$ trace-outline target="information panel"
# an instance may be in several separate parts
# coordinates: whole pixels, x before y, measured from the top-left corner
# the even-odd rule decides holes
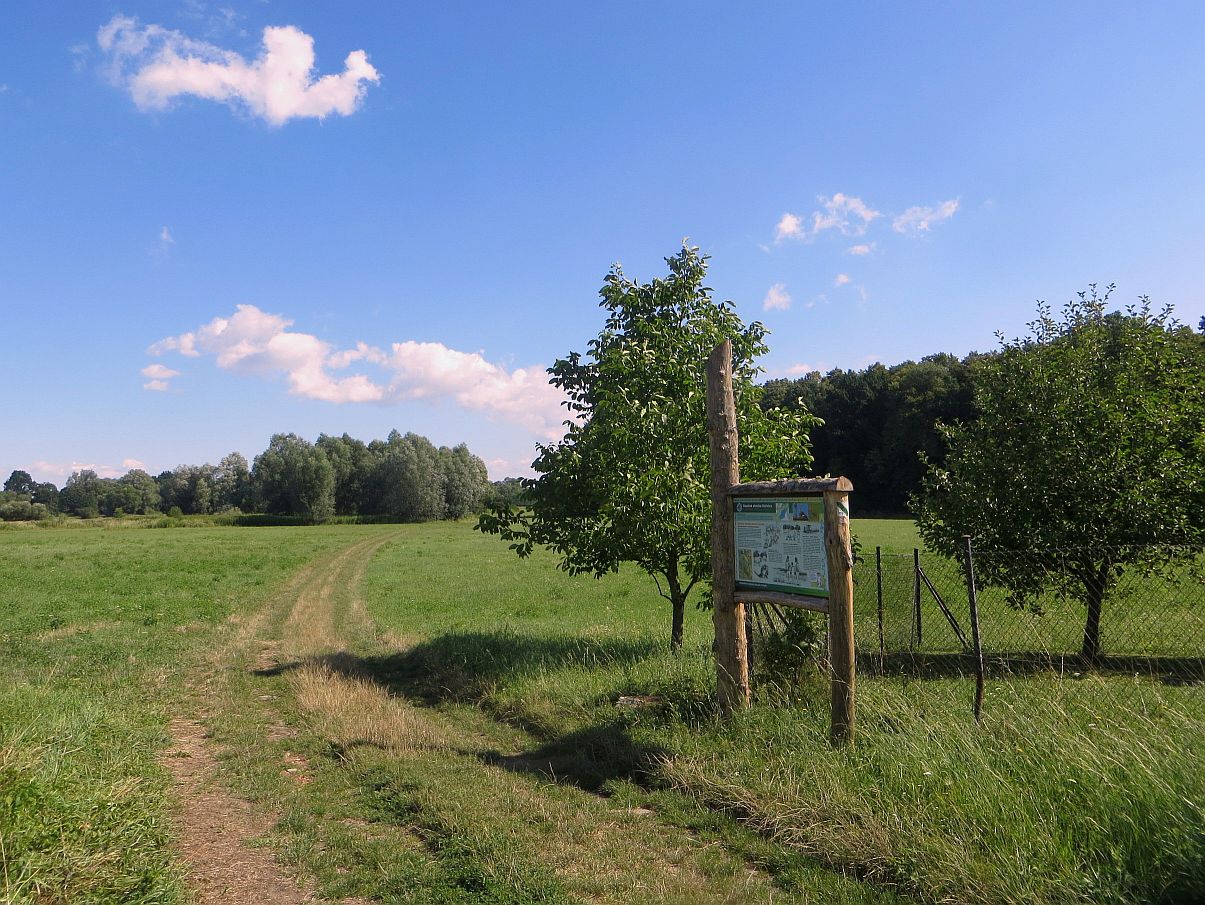
[[[821,597],[828,597],[827,562],[824,541],[824,506],[822,496],[785,496],[734,498],[734,527],[737,589],[765,590]]]

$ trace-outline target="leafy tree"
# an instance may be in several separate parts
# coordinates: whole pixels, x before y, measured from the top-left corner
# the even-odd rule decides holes
[[[60,509],[64,512],[86,518],[96,518],[100,513],[100,501],[104,488],[100,478],[94,470],[86,469],[71,474],[60,494]]]
[[[653,577],[672,610],[671,646],[676,649],[682,644],[685,603],[692,589],[710,573],[710,451],[705,420],[705,363],[712,350],[726,338],[733,340],[734,380],[744,479],[757,479],[801,472],[812,463],[806,433],[816,420],[805,412],[763,412],[758,405],[755,359],[766,351],[764,326],[756,322],[746,326],[727,303],[716,304],[704,282],[708,259],[688,246],[668,260],[669,275],[644,284],[628,279],[617,264],[609,273],[600,292],[607,322],[585,357],[574,351],[550,367],[551,382],[566,393],[570,418],[562,441],[540,447],[532,467],[539,477],[523,481],[524,509],[505,503],[480,516],[478,528],[506,539],[520,556],[528,556],[536,544],[560,553],[563,570],[600,576],[617,569],[621,562],[633,562]]]
[[[926,467],[921,458],[940,464],[944,461],[945,445],[936,423],[967,420],[971,417],[970,364],[978,356],[974,354],[961,361],[952,355],[933,354],[918,362],[907,361],[889,368],[877,363],[859,371],[832,370],[825,376],[816,371],[795,380],[776,379],[766,383],[761,402],[763,408],[801,406],[824,421],[811,433],[816,473],[843,474],[855,481],[859,513],[905,514],[909,495],[918,489]]]
[[[265,512],[274,514],[301,515],[316,521],[324,521],[334,512],[334,480],[332,467],[321,449],[292,433],[273,435],[267,449],[255,459],[252,471],[252,479],[256,495]]]
[[[483,460],[471,453],[465,443],[452,448],[440,447],[439,452],[439,466],[444,480],[445,518],[458,519],[478,511],[484,497],[490,488],[487,469]]]
[[[320,435],[316,445],[324,452],[333,467],[335,486],[335,511],[342,516],[374,511],[372,504],[365,500],[369,480],[375,461],[366,444],[344,433],[341,437],[334,437],[324,434]]]
[[[407,521],[422,521],[444,518],[446,511],[444,476],[440,469],[438,450],[425,437],[412,433],[403,435],[394,429],[384,443],[374,442],[373,447],[378,458],[369,481],[374,511],[398,517]]]
[[[32,494],[32,503],[39,504],[45,506],[49,514],[56,514],[60,511],[59,506],[59,491],[55,484],[51,482],[44,482],[36,485]]]
[[[142,469],[134,469],[119,478],[117,483],[127,489],[123,494],[123,502],[121,506],[125,512],[145,514],[150,511],[158,510],[161,500],[157,481]]]
[[[250,491],[250,470],[246,459],[240,452],[232,452],[222,459],[213,474],[213,504],[215,511],[234,509],[242,509],[246,507]]]
[[[1205,344],[1172,319],[1169,308],[1153,314],[1148,299],[1123,312],[1104,312],[1112,287],[1099,296],[1094,286],[1064,307],[1059,321],[1043,303],[1027,337],[1002,342],[999,354],[981,359],[973,369],[975,419],[943,428],[950,449],[944,467],[932,467],[915,502],[921,534],[929,545],[949,555],[960,551],[962,535],[971,534],[979,548],[1001,552],[976,559],[986,579],[1010,589],[1016,604],[1034,603],[1039,593],[1051,589],[1076,596],[1085,604],[1086,615],[1081,654],[1091,661],[1101,654],[1101,617],[1108,592],[1124,569],[1166,563],[1205,541]]]
[[[3,486],[3,491],[7,493],[19,494],[32,497],[37,485],[29,473],[22,470],[14,470],[6,481]]]

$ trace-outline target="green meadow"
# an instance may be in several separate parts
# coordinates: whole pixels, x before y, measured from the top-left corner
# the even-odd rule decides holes
[[[971,717],[966,678],[862,675],[857,745],[835,751],[829,744],[824,681],[814,669],[762,679],[756,706],[729,724],[714,715],[709,612],[688,610],[686,644],[678,656],[668,652],[669,611],[648,578],[631,570],[600,579],[566,576],[544,552],[524,561],[465,522],[423,525],[117,530],[24,529],[0,531],[0,899],[15,902],[183,902],[188,896],[174,822],[181,795],[163,765],[170,718],[185,713],[205,723],[219,757],[221,783],[271,814],[274,828],[260,840],[288,870],[330,901],[510,903],[604,901],[1096,903],[1193,902],[1205,899],[1205,714],[1201,687],[1130,676],[993,675],[983,724]],[[910,522],[855,520],[862,548],[909,552],[918,542]]]

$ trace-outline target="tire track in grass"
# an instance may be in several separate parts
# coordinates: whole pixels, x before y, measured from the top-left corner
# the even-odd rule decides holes
[[[207,863],[183,837],[182,848],[193,869],[195,889],[222,888],[222,896],[200,901],[289,903],[325,900],[351,904],[375,901],[516,905],[559,902],[640,903],[870,902],[855,890],[783,891],[764,873],[717,841],[659,820],[656,813],[598,796],[524,766],[543,743],[532,735],[469,708],[437,710],[391,693],[365,664],[398,653],[401,645],[375,629],[359,590],[366,567],[382,544],[405,539],[410,529],[373,530],[332,554],[321,555],[302,567],[266,605],[233,626],[230,642],[213,653],[210,673],[195,687],[198,716],[215,728],[221,743],[203,738],[198,721],[176,721],[172,727],[195,777],[176,764],[187,816],[189,809],[220,802],[209,824],[192,817],[198,834],[222,830],[234,853],[214,849]],[[265,841],[314,880],[299,884],[261,845]],[[220,789],[212,779],[215,770],[260,804],[253,805]],[[227,755],[219,765],[213,756],[219,747]]]
[[[255,843],[274,827],[275,817],[225,789],[217,779],[219,768],[217,754],[204,725],[197,719],[178,715],[168,726],[171,744],[160,759],[172,776],[179,806],[173,822],[189,885],[196,899],[202,905],[297,905],[318,901],[311,886],[294,878],[280,866],[269,850]],[[320,556],[300,568],[273,599],[246,619],[231,619],[236,631],[230,643],[214,650],[209,671],[195,679],[192,688],[198,717],[212,716],[211,708],[221,671],[254,650],[258,663],[266,666],[276,643],[262,637],[274,611],[279,609],[281,601],[292,602],[327,575],[338,574],[343,564],[365,545],[364,541],[337,552],[334,556]]]
[[[686,829],[658,823],[652,812],[631,808],[527,770],[506,767],[522,757],[499,757],[498,750],[537,750],[542,742],[519,729],[425,707],[389,693],[362,665],[366,656],[395,654],[398,648],[374,629],[358,588],[377,543],[353,547],[333,570],[302,587],[281,623],[281,649],[285,663],[301,664],[287,673],[290,690],[314,733],[336,752],[344,777],[360,789],[361,804],[421,840],[432,857],[432,885],[450,884],[435,900],[495,902],[562,901],[701,903],[801,901],[775,887],[772,878],[714,842],[701,840]]]

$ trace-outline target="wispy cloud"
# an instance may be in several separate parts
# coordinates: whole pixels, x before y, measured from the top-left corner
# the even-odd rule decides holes
[[[364,50],[355,50],[345,57],[344,72],[315,77],[314,38],[294,26],[264,28],[261,54],[252,62],[234,52],[154,24],[142,25],[137,18],[117,15],[98,30],[97,42],[106,59],[112,81],[129,91],[139,110],[165,110],[178,96],[191,95],[244,109],[276,127],[294,118],[323,118],[332,114],[349,115],[357,109],[369,83],[378,83],[381,75],[369,62]]]
[[[38,460],[31,463],[25,468],[35,480],[50,481],[60,484],[73,473],[88,470],[95,472],[100,478],[116,478],[133,469],[145,469],[144,463],[138,459],[125,458],[120,467],[104,463],[77,461],[63,462],[54,462]]]
[[[844,273],[839,273],[834,280],[834,286],[839,287],[843,286],[851,282],[850,276]]]
[[[775,242],[781,242],[787,239],[809,241],[821,233],[830,230],[835,230],[846,236],[860,236],[864,234],[870,223],[882,214],[857,197],[838,192],[830,197],[818,196],[821,209],[812,212],[806,219],[793,213],[784,213],[777,224]]]
[[[341,350],[312,334],[290,330],[293,321],[250,305],[239,305],[230,317],[217,317],[194,331],[162,339],[148,348],[148,354],[159,356],[173,351],[190,357],[211,356],[219,368],[242,374],[285,378],[293,395],[333,403],[395,403],[407,400],[447,401],[467,411],[481,412],[494,419],[521,425],[543,439],[560,438],[564,416],[561,392],[549,384],[543,367],[509,369],[487,360],[480,352],[462,352],[435,342],[397,341],[384,348],[363,343]],[[374,373],[339,374],[353,365],[371,366]]]
[[[165,225],[161,229],[159,236],[160,245],[163,249],[175,244],[175,240],[171,233],[169,228]]]
[[[857,256],[865,256],[871,254],[875,247],[875,243],[868,243],[864,244],[858,244],[851,246],[847,249],[847,253]]]
[[[908,209],[893,220],[892,227],[895,232],[905,235],[916,236],[928,231],[934,225],[949,219],[959,210],[959,199],[951,199],[934,206],[915,206]]]
[[[770,287],[763,301],[763,310],[787,310],[791,307],[792,298],[786,290],[785,284],[781,283],[776,283]]]
[[[181,373],[156,362],[141,369],[141,374],[149,380],[143,384],[143,388],[151,391],[164,392],[170,388],[170,380]]]

